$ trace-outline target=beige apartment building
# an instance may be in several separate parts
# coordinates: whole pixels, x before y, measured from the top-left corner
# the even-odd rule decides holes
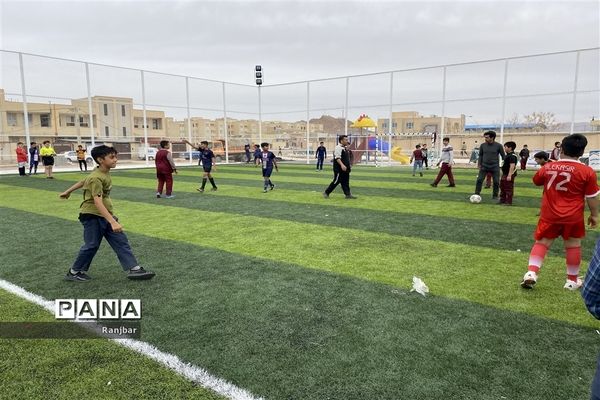
[[[403,134],[426,133],[441,132],[442,124],[442,117],[436,115],[424,116],[415,111],[392,112],[392,134]],[[456,133],[460,133],[464,132],[465,120],[465,114],[457,118],[453,117],[445,117],[444,122],[446,134]],[[379,134],[387,134],[389,131],[389,119],[383,119],[379,118],[377,122]]]
[[[30,139],[39,143],[49,139],[58,153],[71,150],[79,143],[90,143],[91,126],[93,126],[95,142],[109,144],[115,146],[123,158],[129,158],[138,151],[144,140],[144,111],[134,107],[132,98],[105,96],[93,96],[92,101],[92,120],[90,125],[88,98],[70,100],[70,104],[27,102]],[[26,141],[23,102],[6,99],[4,90],[0,88],[0,160],[14,158],[16,142]],[[155,145],[162,139],[168,139],[177,143],[181,137],[188,137],[188,119],[179,120],[166,116],[164,111],[146,109],[146,129],[150,144]],[[285,146],[298,146],[304,144],[306,133],[306,121],[289,122],[275,121],[262,121],[262,140]],[[191,117],[190,122],[192,140],[196,142],[203,140],[215,141],[225,138],[225,125],[224,118],[210,119],[199,117]],[[259,133],[259,122],[253,119],[239,120],[227,118],[227,133],[233,142],[251,142],[258,141]],[[323,124],[311,124],[310,131],[318,135],[323,132]]]

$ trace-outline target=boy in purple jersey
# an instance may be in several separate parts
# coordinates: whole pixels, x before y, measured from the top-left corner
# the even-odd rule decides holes
[[[269,186],[272,191],[275,186],[270,179],[272,172],[274,167],[278,173],[278,167],[276,161],[276,157],[274,153],[269,150],[269,143],[263,142],[261,145],[262,151],[260,154],[260,161],[262,165],[262,174],[264,181],[264,188],[263,192],[266,193]]]
[[[185,139],[181,139],[193,148],[196,148],[199,152],[199,165],[202,165],[203,169],[203,176],[201,186],[196,190],[202,193],[204,192],[207,180],[209,180],[212,186],[211,191],[216,191],[217,187],[211,173],[214,166],[216,171],[216,159],[213,152],[208,146],[208,141],[201,141],[199,146],[195,146],[191,143]]]

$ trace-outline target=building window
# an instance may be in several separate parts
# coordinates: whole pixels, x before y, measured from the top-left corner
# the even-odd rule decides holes
[[[40,117],[40,126],[43,127],[49,127],[50,125],[50,115],[48,114],[41,114]]]
[[[127,135],[127,131],[126,127],[124,127],[122,128],[123,134],[123,136],[126,137]]]
[[[152,119],[152,129],[157,130],[161,129],[159,124],[160,120],[158,119]]]
[[[123,117],[127,116],[126,115],[126,109],[125,105],[121,105],[121,112]]]
[[[85,121],[83,116],[80,116],[79,119],[79,123],[81,127],[88,127],[88,123]]]
[[[105,116],[108,116],[108,104],[103,104],[103,111]]]
[[[407,122],[406,125],[406,129],[413,129],[414,127],[414,123],[412,122]]]
[[[17,126],[17,114],[15,113],[7,113],[7,122],[8,126]]]
[[[105,126],[105,136],[107,136],[108,138],[109,134],[109,127],[107,126]]]

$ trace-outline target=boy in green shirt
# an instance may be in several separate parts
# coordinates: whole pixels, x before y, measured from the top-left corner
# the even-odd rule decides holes
[[[87,178],[75,184],[60,195],[61,198],[68,199],[71,193],[78,189],[83,188],[83,201],[80,207],[79,221],[84,225],[84,242],[75,261],[65,277],[67,281],[85,282],[91,279],[87,272],[103,238],[107,240],[117,255],[123,269],[128,272],[127,278],[137,280],[144,280],[151,279],[155,276],[155,272],[147,271],[139,265],[132,251],[127,238],[117,218],[113,214],[113,208],[110,193],[112,186],[112,180],[110,174],[110,169],[115,168],[117,163],[117,151],[112,147],[103,145],[94,148],[91,154],[98,166]]]

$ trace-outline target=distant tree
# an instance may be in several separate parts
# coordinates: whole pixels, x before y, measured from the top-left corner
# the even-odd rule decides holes
[[[533,124],[533,130],[537,132],[551,131],[555,131],[561,124],[556,120],[554,113],[550,112],[534,112],[523,117],[525,123],[529,124]]]

